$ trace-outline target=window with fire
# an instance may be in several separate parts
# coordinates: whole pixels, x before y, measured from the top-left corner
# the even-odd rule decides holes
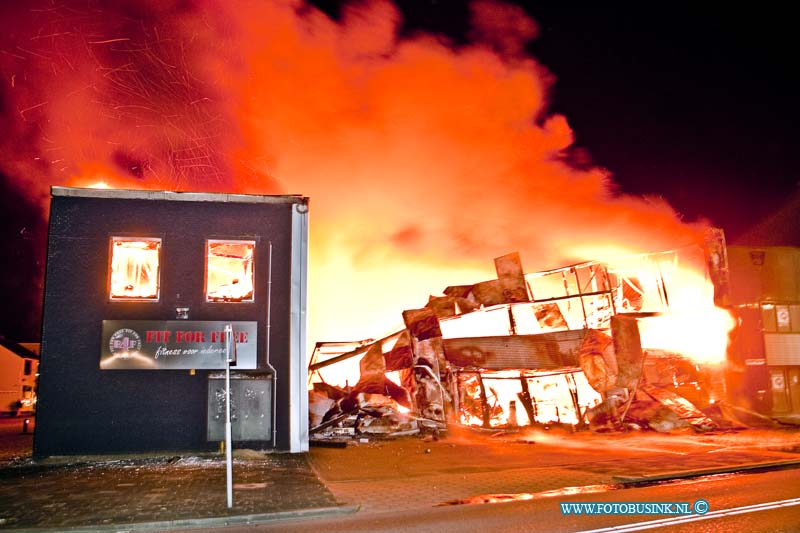
[[[111,237],[111,251],[110,300],[118,300],[155,301],[159,299],[160,287],[160,260],[161,238],[147,238]]]
[[[208,240],[206,247],[206,302],[252,302],[254,298],[254,278],[253,259],[255,247],[255,241]]]
[[[160,294],[160,255],[162,242],[160,238],[120,237],[111,237],[110,300],[135,301],[158,301]],[[205,294],[207,302],[252,302],[254,298],[254,275],[253,260],[255,248],[255,241],[232,240],[207,240],[206,245]]]

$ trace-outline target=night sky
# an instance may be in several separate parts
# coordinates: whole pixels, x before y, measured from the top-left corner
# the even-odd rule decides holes
[[[800,223],[793,207],[800,206],[795,158],[798,144],[798,72],[793,35],[794,19],[786,12],[727,7],[723,11],[699,10],[689,3],[616,7],[569,8],[517,1],[539,25],[539,34],[526,49],[555,79],[550,94],[550,110],[565,115],[576,136],[576,147],[569,156],[576,166],[598,165],[609,170],[618,189],[626,194],[662,196],[688,222],[704,219],[724,229],[729,243],[800,246]],[[2,238],[4,246],[0,287],[6,297],[0,321],[0,335],[23,342],[39,338],[41,286],[30,289],[31,272],[43,271],[47,227],[31,199],[9,183],[10,177],[2,174]],[[423,0],[397,2],[404,15],[403,33],[410,34],[423,31],[441,35],[456,47],[468,40],[468,10],[466,2]],[[312,2],[334,18],[339,15],[339,2],[321,0]],[[0,114],[16,113],[0,92]],[[778,214],[772,226],[758,224]],[[1,91],[8,91],[9,80],[5,74]]]

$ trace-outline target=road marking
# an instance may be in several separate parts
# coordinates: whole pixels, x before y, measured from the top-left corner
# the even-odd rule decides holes
[[[749,513],[792,506],[800,505],[800,498],[790,499],[719,510],[709,512],[703,515],[688,515],[622,525],[599,529],[587,530],[580,533],[587,533],[624,532],[644,530],[697,521]]]

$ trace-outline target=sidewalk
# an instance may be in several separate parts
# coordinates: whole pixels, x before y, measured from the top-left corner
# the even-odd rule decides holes
[[[333,513],[373,512],[482,501],[517,493],[535,494],[568,490],[605,490],[648,480],[645,476],[688,475],[779,465],[800,466],[800,433],[797,429],[755,430],[707,435],[638,433],[628,435],[531,431],[508,433],[452,428],[439,440],[424,440],[417,437],[352,443],[346,448],[313,448],[309,454],[262,453],[250,450],[234,450],[234,509],[226,509],[225,461],[220,454],[198,455],[52,458],[35,463],[24,453],[0,463],[0,529],[119,531],[217,527]],[[31,441],[30,435],[19,435],[15,427],[17,442]],[[0,443],[8,453],[8,436],[0,435]]]
[[[140,529],[165,530],[182,527],[212,527],[233,523],[245,523],[270,519],[329,513],[354,512],[353,508],[341,506],[312,470],[307,454],[266,453],[249,450],[234,450],[233,471],[233,509],[227,509],[226,466],[223,454],[205,454],[56,457],[34,462],[31,458],[32,434],[20,434],[22,419],[1,419],[0,427],[0,529],[44,529],[54,531],[66,531],[72,528],[115,531]]]
[[[260,520],[268,516],[294,516],[309,512],[337,511],[337,502],[312,472],[304,455],[263,454],[252,452],[254,456],[238,453],[234,463],[234,507],[229,510],[226,505],[226,472],[224,459],[219,457],[126,458],[114,460],[95,458],[68,464],[24,464],[0,470],[0,528],[49,528],[61,531],[75,527],[113,525],[116,530],[132,524],[149,524],[154,528],[168,528],[180,525],[219,525],[231,523],[233,517],[239,517],[236,522]]]

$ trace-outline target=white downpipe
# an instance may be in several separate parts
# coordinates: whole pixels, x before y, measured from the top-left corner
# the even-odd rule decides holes
[[[308,415],[308,401],[307,382],[308,376],[306,344],[307,271],[308,249],[308,204],[294,204],[292,215],[291,280],[289,381],[289,419],[289,445],[291,453],[307,452],[309,448]]]
[[[272,424],[273,432],[272,444],[273,448],[277,448],[277,418],[276,414],[277,394],[277,370],[271,365],[270,358],[271,319],[271,300],[272,278],[272,243],[270,240],[269,246],[268,282],[267,303],[266,334],[266,364],[272,373],[272,390],[273,394],[272,403]]]

